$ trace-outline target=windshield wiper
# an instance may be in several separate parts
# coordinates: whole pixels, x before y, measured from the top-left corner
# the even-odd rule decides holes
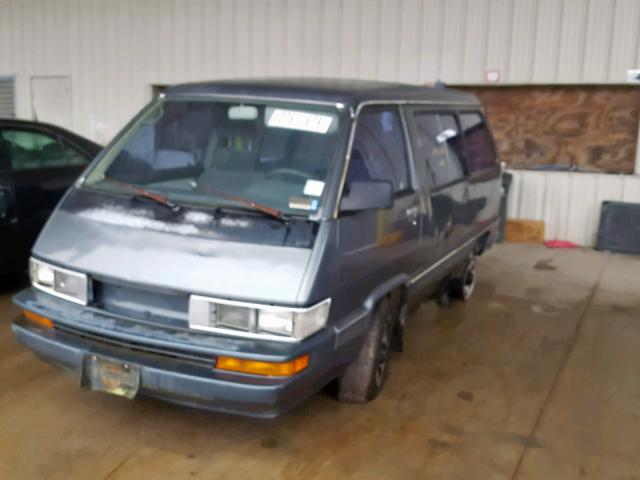
[[[208,186],[201,186],[200,188],[205,191],[221,198],[238,203],[242,205],[246,206],[255,211],[257,211],[271,217],[282,221],[288,224],[290,217],[279,210],[275,208],[247,199],[243,197],[217,190]]]
[[[103,180],[126,188],[134,194],[134,196],[149,199],[166,207],[175,212],[177,212],[182,208],[177,204],[164,195],[150,191],[132,184],[104,176]]]

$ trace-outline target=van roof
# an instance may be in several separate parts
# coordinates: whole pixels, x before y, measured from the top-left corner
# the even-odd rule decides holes
[[[448,88],[373,81],[318,78],[271,78],[265,79],[228,80],[181,84],[170,87],[165,92],[166,96],[183,95],[226,95],[294,100],[327,103],[340,103],[353,107],[365,101],[410,101],[461,104],[480,107],[480,102],[473,94]]]

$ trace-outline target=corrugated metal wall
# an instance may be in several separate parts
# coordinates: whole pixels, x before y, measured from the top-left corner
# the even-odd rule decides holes
[[[640,203],[640,176],[580,173],[519,171],[510,171],[514,176],[509,198],[508,217],[524,219],[541,220],[545,221],[545,238],[569,240],[584,246],[594,246],[600,217],[602,201],[619,201]]]
[[[486,69],[500,69],[504,83],[624,83],[627,69],[640,66],[640,0],[130,0],[0,0],[0,75],[16,75],[17,115],[31,117],[30,77],[34,75],[70,75],[72,80],[74,129],[104,142],[151,97],[151,85],[225,77],[297,75],[357,77],[422,83],[440,78],[450,83],[483,84]]]

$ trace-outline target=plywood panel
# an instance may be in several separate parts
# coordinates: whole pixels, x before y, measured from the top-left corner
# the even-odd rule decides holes
[[[467,88],[479,96],[484,105],[495,136],[500,157],[511,167],[522,168],[544,165],[574,165],[597,171],[617,173],[633,173],[634,169],[640,112],[640,88],[628,87],[533,87]]]

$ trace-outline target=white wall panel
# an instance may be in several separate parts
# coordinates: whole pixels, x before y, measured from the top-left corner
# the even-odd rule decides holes
[[[431,80],[439,78],[442,66],[443,37],[444,23],[440,20],[444,12],[444,0],[425,0],[421,2],[422,12],[422,17],[421,40],[420,47],[421,53],[419,57],[420,61],[420,65],[417,78],[421,78],[427,80]]]
[[[452,84],[482,84],[487,69],[499,69],[504,83],[625,83],[627,68],[640,68],[640,0],[109,0],[0,0],[0,75],[16,76],[16,113],[22,117],[32,117],[30,76],[64,75],[72,78],[74,129],[105,142],[151,97],[151,85],[242,76],[314,76],[364,78],[421,83],[441,79]]]
[[[468,3],[465,27],[465,46],[464,57],[462,60],[462,77],[467,78],[469,82],[483,83],[486,68],[487,36],[489,8],[489,0],[475,0]]]
[[[534,2],[530,0],[514,0],[512,14],[511,43],[509,65],[509,81],[519,83],[530,83],[533,79],[533,69],[536,37],[537,33],[536,19],[538,11],[538,2]]]
[[[607,76],[609,64],[609,58],[612,52],[611,48],[615,5],[611,9],[611,3],[603,0],[591,0],[588,5],[586,30],[585,37],[585,59],[583,59],[583,80],[587,82],[592,82],[596,83]],[[584,61],[588,55],[589,61]]]
[[[629,176],[625,176],[623,179],[623,190],[622,201],[636,203],[640,203],[640,177],[637,176],[633,177]]]
[[[378,52],[379,58],[377,78],[388,81],[396,81],[400,75],[398,70],[401,52],[400,47],[400,23],[402,19],[402,12],[405,2],[399,2],[395,0],[382,0],[381,17],[380,26],[377,33],[378,37]],[[327,23],[328,28],[331,29],[330,23]],[[326,55],[331,55],[328,51]],[[340,48],[339,44],[335,47]]]
[[[631,65],[640,65],[640,46],[638,33],[640,29],[640,1],[636,0],[616,0],[613,17],[612,40],[611,44],[607,75],[607,80],[611,81],[616,79],[616,72],[624,71]]]
[[[585,51],[584,47],[587,33],[586,31],[587,9],[589,1],[585,0],[562,0],[561,27],[559,46],[559,53],[556,79],[561,82],[570,82],[575,79],[582,80],[583,76],[583,62],[585,58]]]
[[[568,238],[568,223],[571,193],[571,177],[567,175],[552,175],[550,176],[545,176],[546,184],[544,192],[539,192],[545,196],[545,209],[541,219],[545,221],[545,233],[548,238]],[[525,179],[520,181],[526,181],[526,177]]]
[[[486,69],[499,70],[501,73],[503,82],[510,82],[509,67],[509,61],[511,42],[512,22],[513,0],[490,0],[488,20],[487,36]]]
[[[398,78],[419,78],[422,46],[421,44],[422,20],[422,0],[406,0],[403,4],[399,33],[399,44],[398,55],[399,61]],[[358,72],[353,72],[352,78]]]
[[[620,201],[640,203],[640,177],[634,176],[560,172],[539,172],[515,170],[511,171],[514,176],[509,198],[508,217],[522,219],[545,221],[545,239],[559,239],[572,241],[580,245],[587,246],[595,245],[597,230],[603,201]]]
[[[557,0],[538,0],[536,11],[536,25],[534,57],[533,74],[533,79],[538,82],[549,83],[554,83],[557,79],[557,74],[559,51],[563,3]]]
[[[570,176],[569,213],[567,220],[567,234],[570,240],[580,245],[593,245],[595,242],[595,232],[592,221],[596,213],[599,217],[599,206],[596,205],[596,195],[598,187],[598,178],[594,175],[590,175],[584,176],[575,174]]]
[[[465,27],[468,10],[466,0],[449,0],[444,3],[444,13],[442,18],[438,20],[443,22],[443,40],[440,53],[442,58],[441,65],[440,78],[444,80],[454,78],[461,78],[463,69],[463,61],[465,53]]]

